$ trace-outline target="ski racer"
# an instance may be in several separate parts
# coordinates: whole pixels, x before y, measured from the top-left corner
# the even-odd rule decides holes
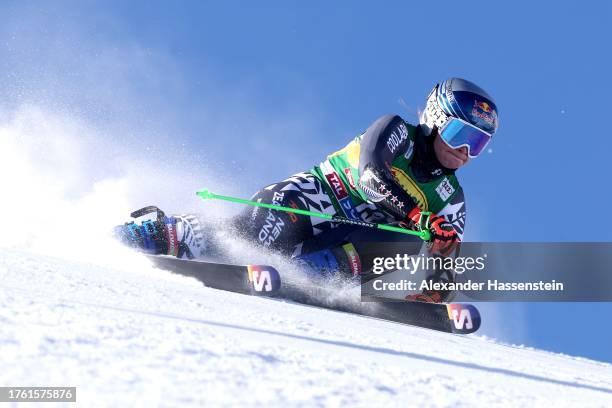
[[[386,115],[375,121],[368,129],[345,146],[308,171],[296,174],[283,181],[266,186],[255,194],[251,200],[371,222],[392,224],[417,229],[422,211],[431,211],[429,253],[435,256],[447,257],[456,253],[464,231],[466,214],[464,194],[455,172],[483,152],[498,127],[497,107],[491,96],[476,84],[464,79],[451,78],[435,85],[430,93],[418,125],[409,124],[397,115]],[[328,220],[250,206],[229,222],[229,226],[245,239],[299,260],[317,271],[332,271],[356,277],[368,272],[362,268],[370,263],[365,246],[368,242],[398,239],[403,240],[419,240],[414,237],[337,223]],[[115,233],[123,242],[150,253],[190,258],[222,252],[208,228],[195,216],[167,216],[156,207],[147,207],[131,214],[135,219],[152,212],[155,218],[139,222],[132,222],[116,227]],[[445,300],[449,293],[425,293],[415,299],[438,302]]]

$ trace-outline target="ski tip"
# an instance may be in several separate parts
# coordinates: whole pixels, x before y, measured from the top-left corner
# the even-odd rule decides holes
[[[210,191],[207,189],[203,189],[196,192],[196,195],[203,199],[210,199],[214,198],[214,194]]]
[[[267,265],[247,265],[248,271],[248,279],[252,294],[270,295],[279,290],[281,286],[281,282],[280,275],[276,269]]]
[[[448,317],[451,322],[453,333],[464,334],[474,333],[480,328],[481,322],[481,316],[475,306],[468,304],[449,303],[447,306]]]

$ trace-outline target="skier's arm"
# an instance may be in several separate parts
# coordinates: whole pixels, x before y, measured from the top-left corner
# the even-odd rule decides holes
[[[359,165],[359,185],[364,192],[378,207],[398,220],[405,220],[407,215],[416,205],[415,201],[409,196],[395,180],[391,171],[391,164],[396,157],[404,153],[410,140],[406,126],[401,117],[397,115],[387,115],[378,119],[366,130],[361,142]]]
[[[443,216],[452,226],[460,240],[462,240],[465,225],[466,215],[465,196],[462,188],[460,188],[453,196],[448,203],[442,210],[438,212],[438,215]]]
[[[460,186],[457,191],[450,200],[445,207],[436,214],[432,214],[430,218],[430,231],[432,235],[429,249],[431,254],[440,255],[445,257],[450,256],[454,253],[456,255],[463,237],[466,215],[464,194],[463,190]],[[419,220],[421,215],[420,209],[416,207],[408,214],[408,218],[412,220],[416,226],[420,224]]]
[[[457,238],[455,241],[451,240],[443,240],[433,241],[427,245],[427,256],[441,256],[447,258],[456,258],[459,254],[465,224],[466,214],[465,200],[463,191],[460,187],[446,206],[438,213],[437,217],[443,220],[438,226],[448,231],[452,230]],[[449,302],[453,300],[456,295],[455,291],[442,290],[440,291],[424,291],[423,293],[410,296],[406,299],[432,301],[437,302],[442,301]],[[454,282],[457,274],[454,269],[447,268],[442,265],[442,267],[436,268],[432,275],[427,278],[439,282]]]

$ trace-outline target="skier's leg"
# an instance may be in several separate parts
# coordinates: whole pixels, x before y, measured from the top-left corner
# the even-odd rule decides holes
[[[411,255],[418,254],[422,246],[422,241],[418,238],[392,232],[371,229],[366,227],[351,226],[343,229],[337,228],[330,240],[329,234],[324,234],[303,244],[304,252],[298,259],[305,262],[314,269],[327,270],[339,273],[345,277],[359,279],[361,276],[371,274],[375,258],[386,257],[393,257],[404,254]]]
[[[333,229],[336,225],[328,220],[258,207],[247,208],[231,222],[232,226],[242,237],[275,251],[291,256],[301,255],[303,242],[322,233]],[[255,194],[250,200],[254,201],[335,215],[335,211],[330,199],[320,182],[315,176],[309,173],[299,173],[286,180],[267,186]]]
[[[131,214],[134,221],[115,227],[114,234],[120,241],[141,251],[153,254],[166,254],[190,258],[204,256],[222,260],[227,254],[222,241],[228,234],[216,235],[215,230],[222,229],[237,232],[240,237],[286,255],[300,254],[303,241],[321,232],[331,229],[335,226],[327,220],[298,216],[294,214],[255,207],[248,207],[238,216],[228,222],[206,223],[195,215],[167,216],[155,206],[148,206]],[[281,182],[269,185],[254,195],[253,200],[335,215],[335,210],[318,179],[310,173],[299,173]]]
[[[355,232],[348,237],[354,244],[363,268],[362,275],[366,280],[378,276],[371,270],[377,258],[380,264],[381,259],[409,256],[418,256],[423,255],[428,256],[427,245],[420,238],[379,230],[369,234],[365,230]],[[436,282],[455,282],[455,272],[451,269],[440,267],[436,264],[432,269],[428,268],[423,265],[416,270],[420,279]],[[454,293],[448,290],[423,290],[422,292],[408,295],[405,299],[429,302],[447,302],[453,299]],[[415,271],[407,272],[412,275]]]

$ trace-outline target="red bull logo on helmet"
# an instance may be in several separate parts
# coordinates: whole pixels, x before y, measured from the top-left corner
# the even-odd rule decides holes
[[[486,102],[481,102],[477,100],[475,102],[475,107],[476,107],[482,110],[487,113],[491,113],[492,111],[492,107]]]
[[[497,115],[493,107],[489,103],[482,101],[475,100],[474,105],[472,111],[472,115],[473,115],[481,119],[491,125],[495,125]]]

